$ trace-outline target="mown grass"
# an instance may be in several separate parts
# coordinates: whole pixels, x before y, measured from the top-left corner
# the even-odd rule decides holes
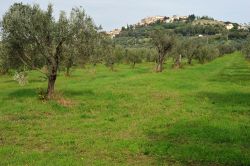
[[[29,75],[30,84],[20,88],[9,76],[0,76],[0,165],[111,165],[250,165],[250,64],[238,52],[218,59],[208,64],[190,66],[180,70],[167,69],[162,73],[153,73],[153,64],[140,64],[134,70],[125,65],[119,65],[115,73],[100,65],[94,71],[93,68],[81,69],[76,69],[70,78],[65,78],[62,73],[55,84],[61,100],[45,102],[38,100],[37,88],[46,88],[46,82],[40,80],[39,73],[33,71]]]

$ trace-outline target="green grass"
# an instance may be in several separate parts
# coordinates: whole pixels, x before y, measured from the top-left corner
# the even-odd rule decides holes
[[[116,72],[112,72],[103,66],[99,65],[94,73],[92,68],[84,69],[76,69],[71,78],[65,78],[62,73],[55,84],[58,92],[69,104],[65,106],[56,101],[43,102],[38,99],[37,88],[46,88],[47,83],[40,80],[38,72],[29,73],[29,84],[21,87],[8,76],[0,76],[0,165],[106,165],[246,165],[250,165],[250,64],[238,52],[221,58],[204,65],[187,66],[182,70],[171,70],[168,64],[166,71],[157,74],[153,72],[153,64],[140,64],[134,70],[125,65],[119,65]]]

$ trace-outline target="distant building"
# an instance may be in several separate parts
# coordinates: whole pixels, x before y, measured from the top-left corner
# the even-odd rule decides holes
[[[136,24],[140,26],[145,26],[156,23],[156,22],[161,21],[159,22],[171,23],[177,21],[184,21],[188,20],[188,16],[179,16],[175,15],[171,17],[163,16],[156,16],[148,17],[143,19],[138,23]]]
[[[225,25],[226,29],[229,30],[233,29],[234,27],[235,26],[231,23],[229,23]]]
[[[247,24],[242,24],[238,26],[238,29],[249,31],[250,26]]]
[[[110,38],[113,38],[120,34],[121,30],[122,29],[115,29],[109,32],[106,33],[112,37]]]
[[[149,25],[157,22],[158,21],[164,22],[163,21],[165,20],[165,16],[154,16],[152,17],[148,17],[141,20],[138,24],[138,25],[143,26]]]
[[[187,21],[188,20],[188,16],[179,16],[175,15],[171,17],[165,17],[168,18],[164,21],[167,23],[172,23],[176,21]]]

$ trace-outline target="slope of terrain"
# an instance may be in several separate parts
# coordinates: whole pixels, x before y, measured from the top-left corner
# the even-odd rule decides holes
[[[91,67],[84,69],[76,69],[71,77],[65,78],[62,73],[57,82],[58,101],[43,102],[38,100],[37,89],[46,87],[46,81],[42,82],[38,72],[29,73],[30,84],[20,88],[9,76],[0,76],[0,165],[137,165],[150,165],[154,164],[177,165],[250,165],[250,64],[238,53],[219,58],[209,64],[188,66],[180,70],[173,70],[166,64],[167,69],[163,73],[157,74],[153,72],[153,64],[148,63],[139,65],[133,70],[129,66],[121,65],[116,67],[117,72],[112,72],[100,65],[95,70]]]

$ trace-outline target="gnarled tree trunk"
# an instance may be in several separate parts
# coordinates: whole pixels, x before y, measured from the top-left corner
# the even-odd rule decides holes
[[[136,64],[136,62],[133,62],[132,65],[132,69],[134,69]]]
[[[181,53],[180,55],[176,57],[174,67],[175,68],[177,69],[181,67],[181,62],[182,58]]]
[[[57,76],[57,74],[53,75],[50,75],[48,79],[48,83],[47,94],[47,98],[50,99],[53,97],[54,91],[55,83]]]
[[[157,60],[156,71],[157,72],[162,72],[163,70],[164,56],[163,55],[159,55]]]
[[[62,52],[62,47],[63,41],[61,41],[56,48],[56,52],[55,55],[48,59],[48,63],[49,67],[48,65],[49,71],[48,80],[47,97],[49,99],[53,98],[55,84],[57,76],[57,74],[59,63],[59,58]]]
[[[192,63],[192,58],[188,58],[188,64],[191,65]]]
[[[70,67],[66,67],[66,74],[65,72],[66,77],[69,77],[70,75]]]
[[[111,63],[110,66],[110,70],[113,71],[114,71],[114,63]]]
[[[162,63],[158,63],[156,67],[156,72],[162,72],[163,70],[163,64]]]

